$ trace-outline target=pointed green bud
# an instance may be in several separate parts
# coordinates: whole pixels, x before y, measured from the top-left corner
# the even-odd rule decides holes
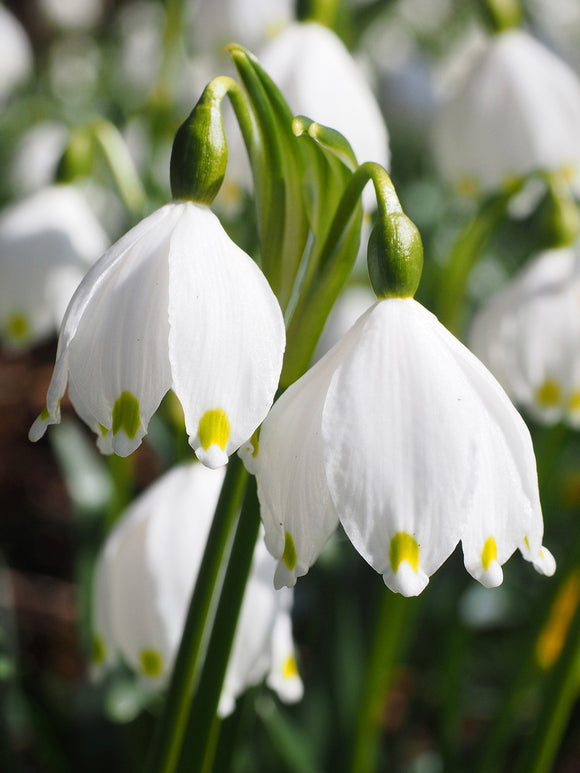
[[[207,205],[211,204],[219,191],[225,175],[227,163],[227,143],[221,109],[221,102],[228,90],[226,78],[217,78],[208,84],[198,102],[189,116],[177,131],[173,145],[170,166],[171,191],[174,199],[188,200]]]
[[[413,297],[419,285],[423,263],[423,249],[421,237],[417,228],[411,220],[402,212],[395,212],[379,218],[370,235],[367,251],[368,269],[373,290],[379,298],[392,297]]]

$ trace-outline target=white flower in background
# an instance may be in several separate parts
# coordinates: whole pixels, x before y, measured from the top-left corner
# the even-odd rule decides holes
[[[59,162],[66,148],[69,131],[64,124],[52,121],[44,121],[37,124],[24,133],[16,146],[12,155],[10,166],[10,181],[12,189],[22,195],[29,194],[51,184],[55,178]]]
[[[190,18],[190,35],[195,52],[223,56],[225,46],[229,43],[236,43],[254,51],[269,38],[275,35],[294,19],[294,0],[200,0],[192,6]]]
[[[0,212],[0,327],[2,344],[13,349],[22,349],[56,334],[73,293],[89,267],[109,244],[109,240],[82,194],[73,187],[64,185],[44,188]]]
[[[374,161],[388,169],[390,160],[388,132],[381,110],[362,71],[339,38],[329,29],[315,22],[296,22],[286,27],[257,52],[259,63],[278,86],[294,115],[303,115],[341,132],[350,143],[359,164],[368,161]],[[224,209],[232,209],[231,203],[239,199],[239,189],[248,190],[252,187],[251,173],[241,135],[229,109],[225,115],[229,154],[226,180],[218,201]],[[363,200],[366,209],[374,209],[376,205],[375,194],[370,183],[365,190]]]
[[[353,545],[392,589],[408,596],[421,593],[431,576],[462,540],[466,569],[488,588],[502,583],[502,565],[517,547],[544,574],[554,573],[555,560],[542,545],[543,527],[533,449],[528,429],[500,386],[486,368],[425,309],[411,298],[387,298],[370,307],[335,347],[282,395],[262,425],[257,456],[243,454],[257,478],[267,548],[278,561],[275,586],[293,585],[297,577],[306,573],[340,520]]]
[[[127,456],[139,446],[152,416],[166,392],[172,388],[182,404],[190,443],[201,460],[212,468],[226,463],[229,455],[250,437],[270,409],[278,383],[285,343],[285,332],[281,310],[268,282],[253,260],[228,237],[215,215],[207,207],[186,201],[173,201],[148,216],[111,247],[85,277],[71,301],[61,328],[56,364],[48,391],[46,407],[31,429],[30,439],[40,439],[48,425],[60,421],[60,402],[68,385],[71,402],[83,420],[97,433],[100,451]]]
[[[0,101],[4,100],[13,90],[17,86],[27,79],[31,75],[33,64],[33,57],[31,45],[25,30],[17,19],[4,6],[0,4]]]
[[[334,128],[343,134],[350,143],[359,164],[368,161],[376,162],[388,169],[390,160],[387,128],[379,106],[364,75],[340,39],[329,29],[315,22],[298,22],[289,26],[267,44],[258,54],[261,65],[278,85],[294,114],[302,114],[324,125]]]
[[[94,589],[94,639],[93,664],[97,674],[121,659],[138,672],[145,683],[153,687],[166,683],[180,642],[190,597],[194,586],[223,479],[223,471],[213,471],[194,463],[174,468],[131,504],[109,536],[98,559]],[[290,617],[291,591],[277,592],[271,587],[275,563],[259,538],[241,609],[218,711],[221,717],[231,712],[238,694],[265,678],[284,701],[297,701],[302,695],[302,684],[296,667]]]
[[[570,181],[575,191],[580,193],[580,80],[565,63],[522,30],[508,30],[490,38],[485,49],[467,76],[462,88],[440,106],[434,125],[434,152],[444,177],[465,190],[479,193],[497,190],[510,178],[526,175],[535,170],[563,173]]]
[[[532,261],[486,304],[474,318],[470,335],[470,346],[495,375],[515,402],[523,407],[539,420],[548,423],[564,420],[576,427],[580,427],[580,269],[577,249],[560,249],[543,252]]]
[[[48,22],[64,29],[92,29],[101,18],[103,10],[103,0],[39,0],[38,4],[40,12]]]

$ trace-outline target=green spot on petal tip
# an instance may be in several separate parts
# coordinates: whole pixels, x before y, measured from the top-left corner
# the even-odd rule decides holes
[[[287,530],[285,533],[285,544],[282,559],[287,568],[291,571],[295,568],[297,561],[297,555],[295,545],[292,536]]]
[[[112,427],[113,435],[117,435],[122,429],[130,440],[134,439],[141,423],[139,402],[129,391],[123,391],[115,403],[112,414]]]

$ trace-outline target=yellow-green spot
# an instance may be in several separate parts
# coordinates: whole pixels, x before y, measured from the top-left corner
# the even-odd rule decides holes
[[[483,548],[481,555],[482,565],[484,570],[487,571],[493,561],[497,560],[497,546],[494,537],[490,536],[486,541]]]
[[[294,569],[296,565],[297,561],[297,555],[295,545],[292,536],[287,530],[285,533],[285,540],[284,551],[282,557],[282,559],[286,566],[290,571]]]
[[[528,550],[531,550],[529,541],[528,536],[525,536],[524,538],[524,542]]]
[[[138,430],[141,422],[139,401],[128,391],[123,391],[114,404],[112,415],[112,427],[113,435],[117,435],[119,431],[123,430],[129,439],[133,440]]]
[[[103,639],[99,634],[95,634],[93,638],[92,655],[92,660],[95,665],[100,665],[104,663],[106,658],[106,647],[105,643]]]
[[[163,659],[161,655],[158,651],[151,649],[144,649],[140,654],[140,663],[141,669],[146,676],[153,678],[159,677],[163,671]]]
[[[250,442],[253,448],[252,455],[253,458],[256,458],[259,452],[259,431],[260,430],[256,429],[251,438]]]
[[[392,571],[396,573],[402,561],[407,561],[416,573],[417,572],[419,563],[419,546],[416,540],[409,534],[405,532],[399,532],[393,536],[390,543],[389,556]]]
[[[106,437],[109,431],[109,429],[105,426],[103,424],[99,423],[99,428],[103,437]]]
[[[457,188],[460,194],[466,197],[475,198],[478,194],[480,189],[477,180],[473,177],[467,176],[465,175],[459,178],[457,185]]]
[[[40,419],[43,421],[47,421],[50,417],[50,413],[46,405],[41,412],[40,415]]]
[[[223,409],[218,408],[206,411],[199,422],[198,433],[201,445],[204,450],[208,450],[212,445],[216,444],[224,451],[230,434],[230,423],[226,413]]]
[[[576,412],[580,411],[580,390],[575,390],[570,394],[568,402],[568,407],[571,412]]]
[[[536,393],[536,400],[539,406],[547,408],[557,406],[561,400],[561,390],[560,386],[555,380],[547,379],[538,389]]]
[[[21,341],[26,339],[30,332],[30,325],[28,317],[22,313],[16,312],[11,315],[8,319],[5,326],[7,337],[13,340]]]
[[[284,662],[282,671],[285,679],[289,679],[295,677],[299,675],[299,673],[295,656],[291,653]]]

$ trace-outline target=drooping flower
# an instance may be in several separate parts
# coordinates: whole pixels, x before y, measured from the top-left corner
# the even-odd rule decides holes
[[[28,78],[32,72],[33,60],[32,48],[27,34],[21,24],[11,12],[2,4],[0,8],[0,102],[4,101],[14,89]]]
[[[576,191],[580,191],[580,81],[574,72],[561,60],[523,30],[511,29],[493,36],[468,75],[461,89],[441,105],[434,124],[434,150],[442,172],[451,182],[467,190],[486,192],[497,190],[508,180],[539,170],[564,174]]]
[[[165,683],[170,673],[182,633],[189,601],[196,579],[223,478],[223,471],[212,471],[196,463],[173,468],[131,504],[109,536],[98,559],[94,589],[94,636],[93,667],[97,676],[121,658],[139,674],[145,684],[155,688]],[[248,687],[265,679],[287,703],[299,700],[302,694],[302,683],[296,667],[290,617],[292,594],[286,589],[281,593],[271,587],[275,563],[260,539],[257,544],[240,614],[218,710],[222,717],[233,710],[236,698]]]
[[[538,420],[549,423],[565,420],[574,427],[580,427],[580,273],[578,263],[578,248],[551,250],[541,253],[522,270],[484,306],[474,318],[470,335],[470,346],[498,379],[516,404],[520,405]]]
[[[259,51],[258,57],[262,65],[279,87],[295,114],[302,114],[322,124],[332,127],[342,133],[350,143],[359,163],[374,161],[389,169],[389,151],[387,127],[378,104],[364,75],[340,39],[329,29],[315,22],[297,22],[288,26]]]
[[[44,188],[5,209],[0,215],[0,270],[2,277],[0,284],[0,333],[3,344],[12,349],[22,349],[56,334],[71,297],[86,271],[108,245],[109,239],[81,193],[73,187],[61,185]]]
[[[152,416],[166,392],[172,388],[182,404],[189,441],[199,458],[210,467],[220,466],[253,433],[270,408],[278,382],[285,342],[284,326],[280,307],[259,267],[227,235],[209,207],[189,201],[173,201],[149,215],[110,248],[84,278],[71,301],[62,326],[53,376],[48,390],[46,407],[31,429],[30,438],[37,441],[48,425],[60,421],[60,402],[68,385],[71,402],[83,420],[97,433],[100,451],[127,456],[139,446]]]
[[[279,399],[262,426],[256,458],[243,454],[256,475],[268,550],[279,560],[274,584],[293,586],[297,577],[306,573],[339,521],[357,550],[381,575],[392,590],[416,596],[461,539],[466,569],[486,587],[502,583],[502,565],[516,548],[542,573],[551,574],[555,568],[554,558],[542,544],[543,527],[534,456],[529,432],[512,404],[490,372],[425,309],[410,297],[387,297],[374,304],[339,342]]]

